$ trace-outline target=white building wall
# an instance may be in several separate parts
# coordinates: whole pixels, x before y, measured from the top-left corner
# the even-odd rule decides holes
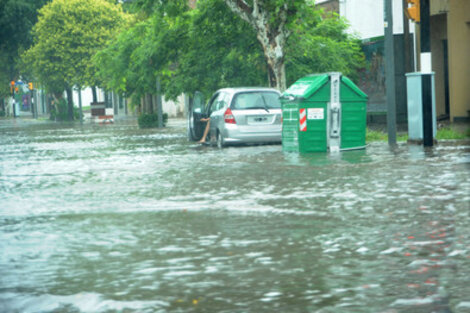
[[[82,90],[81,91],[81,95],[82,107],[85,107],[90,106],[93,101],[92,89],[88,87]],[[74,88],[73,97],[74,105],[79,108],[79,91],[75,89]],[[104,96],[102,91],[98,88],[97,89],[97,94],[98,102],[100,102],[104,101]]]
[[[183,117],[185,108],[184,99],[184,95],[180,95],[175,101],[170,100],[166,101],[162,96],[162,108],[164,113],[167,113],[170,118],[175,117]],[[89,107],[93,100],[91,88],[86,88],[81,91],[82,107]],[[79,91],[74,88],[73,97],[74,105],[79,108]],[[125,115],[125,108],[119,108],[118,100],[116,99],[113,101],[115,106],[117,106],[118,115]],[[104,101],[104,95],[101,89],[97,89],[98,102]],[[130,111],[128,114],[132,114]]]
[[[180,95],[176,100],[177,101],[166,101],[163,96],[162,103],[162,108],[164,113],[167,113],[170,118],[175,117],[182,117],[184,114],[184,95]]]
[[[351,26],[348,32],[358,35],[360,39],[365,39],[384,36],[384,0],[339,0],[340,15],[348,20]],[[404,31],[403,8],[402,0],[392,0],[394,21],[393,22],[394,34],[403,34]],[[410,32],[413,32],[414,27],[410,26]]]

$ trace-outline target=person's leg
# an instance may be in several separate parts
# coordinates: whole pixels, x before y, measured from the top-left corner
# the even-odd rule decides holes
[[[200,141],[198,142],[200,143],[204,143],[206,140],[206,138],[210,128],[210,118],[207,122],[203,135]]]

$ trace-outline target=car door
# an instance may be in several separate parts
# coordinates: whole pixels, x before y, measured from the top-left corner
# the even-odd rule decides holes
[[[201,118],[206,117],[206,113],[204,103],[204,95],[200,92],[196,92],[192,100],[189,104],[188,113],[188,128],[187,126],[188,139],[191,141],[199,141],[202,137],[205,126],[205,122],[200,122]]]

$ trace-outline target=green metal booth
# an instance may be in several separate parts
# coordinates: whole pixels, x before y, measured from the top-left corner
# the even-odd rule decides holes
[[[337,72],[311,75],[301,78],[286,90],[281,97],[283,125],[282,134],[282,145],[284,151],[304,152],[320,152],[359,149],[365,148],[367,95],[358,88],[351,80]]]

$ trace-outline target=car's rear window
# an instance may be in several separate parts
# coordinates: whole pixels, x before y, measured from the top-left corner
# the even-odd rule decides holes
[[[277,109],[281,108],[281,104],[279,99],[279,95],[275,92],[265,91],[267,92],[248,92],[240,93],[236,94],[232,103],[232,109],[238,109],[242,110],[247,109],[261,109],[265,108],[272,109]]]

